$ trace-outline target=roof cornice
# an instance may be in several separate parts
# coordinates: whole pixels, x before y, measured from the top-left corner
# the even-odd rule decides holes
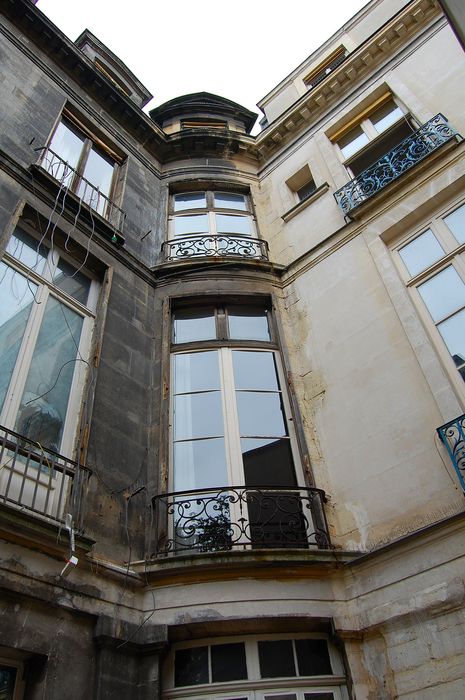
[[[414,0],[356,49],[350,53],[341,65],[330,73],[322,82],[306,93],[257,136],[257,147],[260,160],[266,159],[312,123],[327,109],[340,100],[344,93],[384,62],[422,30],[426,28],[431,21],[442,14],[436,0]]]

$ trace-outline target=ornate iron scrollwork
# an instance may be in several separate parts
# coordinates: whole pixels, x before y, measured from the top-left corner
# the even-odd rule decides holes
[[[181,492],[155,496],[154,503],[158,518],[167,516],[169,523],[169,535],[158,542],[156,555],[172,553],[228,551],[234,548],[326,548],[330,546],[329,537],[323,510],[324,492],[316,488],[260,487],[227,487],[220,489],[205,489],[201,491]]]
[[[457,418],[442,426],[437,429],[440,438],[446,447],[462,488],[465,493],[465,413]]]
[[[334,193],[334,197],[345,215],[365,202],[422,160],[446,143],[460,135],[450,125],[442,114],[438,114],[392,149],[384,156],[366,169],[358,176]]]
[[[230,234],[217,235],[206,234],[202,235],[192,235],[170,240],[164,243],[165,260],[179,260],[200,257],[210,258],[215,257],[228,258],[232,257],[268,260],[268,250],[267,243],[263,240],[255,238]]]

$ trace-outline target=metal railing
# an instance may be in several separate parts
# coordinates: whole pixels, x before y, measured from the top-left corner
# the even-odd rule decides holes
[[[461,135],[451,126],[442,114],[438,114],[419,128],[419,129],[403,140],[386,154],[341,188],[335,192],[334,196],[344,215],[348,214],[402,175],[429,155],[451,140]]]
[[[448,452],[462,488],[465,493],[465,414],[464,414],[436,429],[441,440],[444,444]]]
[[[122,232],[126,216],[124,211],[111,201],[111,199],[100,191],[99,188],[91,183],[81,175],[57,154],[47,147],[42,149],[40,166],[64,187],[74,193],[85,205],[108,221],[117,231]]]
[[[0,501],[15,508],[46,517],[52,521],[63,523],[67,513],[72,512],[75,529],[80,529],[82,522],[82,505],[83,489],[91,473],[89,469],[7,428],[0,426]]]
[[[321,489],[302,487],[262,487],[232,486],[180,492],[159,495],[154,498],[154,519],[157,529],[154,556],[195,552],[207,552],[228,551],[235,549],[307,549],[311,547],[322,549],[331,547],[323,505],[326,499]]]
[[[166,261],[203,257],[210,258],[214,257],[241,258],[268,260],[268,246],[266,241],[257,238],[228,234],[202,234],[181,237],[164,242],[163,247],[164,257]]]

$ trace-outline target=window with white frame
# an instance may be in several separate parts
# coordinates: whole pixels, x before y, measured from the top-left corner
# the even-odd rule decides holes
[[[410,116],[396,103],[392,97],[388,97],[379,100],[348,125],[339,130],[331,139],[337,146],[349,174],[355,177],[410,135],[416,128]]]
[[[174,238],[207,235],[217,237],[231,236],[248,237],[256,237],[256,232],[249,197],[243,194],[217,191],[198,191],[175,194],[172,199],[172,227],[170,237]]]
[[[426,324],[434,331],[433,338],[438,340],[437,347],[446,364],[454,374],[454,367],[465,381],[465,203],[446,212],[441,216],[434,219],[420,232],[396,248],[407,284],[419,306]]]
[[[232,304],[175,309],[173,313],[171,403],[171,491],[174,495],[171,528],[172,551],[231,549],[234,545],[258,547],[308,547],[310,535],[315,533],[310,509],[311,499],[305,490],[291,412],[270,312],[265,307],[241,306]]]
[[[83,267],[47,243],[38,240],[26,230],[17,228],[11,237],[0,268],[0,423],[45,447],[71,456],[84,380],[88,366],[88,357],[98,289],[98,283]]]
[[[285,634],[264,637],[256,635],[244,638],[233,637],[174,645],[165,662],[163,674],[164,698],[210,699],[251,700],[340,700],[347,698],[343,664],[334,646],[327,637],[316,634],[299,635]]]
[[[72,191],[94,210],[106,218],[111,218],[112,200],[114,193],[118,156],[98,138],[78,126],[69,118],[63,116],[52,135],[49,145],[43,152],[41,162],[42,167],[64,186]]]

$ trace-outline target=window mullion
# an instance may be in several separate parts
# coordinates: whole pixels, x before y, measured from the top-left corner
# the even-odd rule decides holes
[[[230,485],[242,485],[243,481],[243,476],[238,419],[235,392],[232,359],[232,354],[230,348],[222,348],[219,350],[220,358],[220,367],[222,386],[222,395],[225,432],[225,445]]]

